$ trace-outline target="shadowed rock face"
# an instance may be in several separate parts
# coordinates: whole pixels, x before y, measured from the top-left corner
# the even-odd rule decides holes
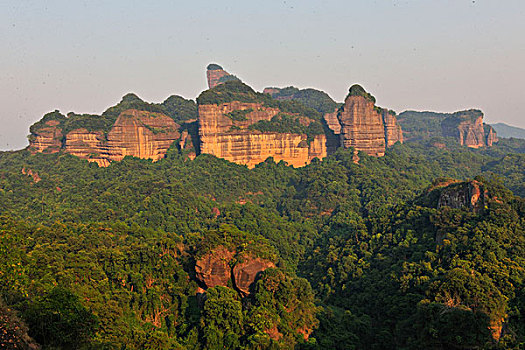
[[[223,247],[220,247],[209,253],[196,262],[195,271],[196,269],[196,278],[208,288],[219,286],[227,286],[231,276],[231,268],[229,264],[235,254]]]
[[[243,262],[238,263],[234,266],[233,270],[234,284],[244,297],[250,294],[250,288],[260,273],[268,268],[272,268],[276,265],[270,261],[260,258],[246,257]]]
[[[385,131],[385,137],[386,147],[391,147],[397,142],[403,143],[403,134],[400,126],[397,122],[396,116],[387,111],[383,109],[382,113],[382,117],[384,125]]]
[[[324,134],[318,135],[308,144],[306,135],[288,133],[264,132],[248,129],[249,126],[262,120],[268,121],[279,112],[278,108],[265,107],[259,103],[247,103],[235,101],[218,105],[199,105],[199,131],[201,152],[214,155],[236,163],[246,165],[251,168],[271,157],[277,162],[282,160],[293,166],[298,167],[308,164],[315,157],[322,159],[327,155],[326,137]],[[226,115],[229,113],[241,110],[252,110],[245,115],[245,120],[234,121]],[[303,118],[305,123],[309,122],[308,118]]]
[[[483,188],[482,184],[477,181],[470,181],[468,182],[454,183],[443,188],[439,197],[438,204],[438,208],[445,207],[449,207],[458,209],[461,208],[465,208],[475,212],[483,210],[486,197],[486,193]]]
[[[242,258],[242,262],[236,262],[232,269],[231,265],[234,264],[235,253],[222,246],[220,246],[208,253],[196,262],[195,270],[197,280],[207,288],[218,286],[228,286],[228,282],[232,279],[232,284],[240,293],[244,298],[250,294],[250,289],[260,273],[269,268],[275,267],[274,263],[268,260],[251,256],[249,255]]]
[[[498,141],[497,135],[496,132],[492,126],[485,124],[484,125],[485,132],[486,138],[486,144],[489,148],[490,147],[495,143]]]
[[[497,137],[493,128],[483,123],[483,114],[480,110],[458,111],[442,121],[441,125],[442,129],[442,135],[445,137],[453,137],[462,145],[473,148],[478,148],[486,146],[492,146],[493,142],[497,142]]]
[[[337,116],[338,114],[338,109],[337,109],[333,112],[324,114],[323,118],[325,121],[327,126],[333,131],[335,135],[340,135],[341,131],[341,125]]]

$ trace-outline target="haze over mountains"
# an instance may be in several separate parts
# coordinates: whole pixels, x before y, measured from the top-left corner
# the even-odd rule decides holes
[[[217,64],[209,64],[206,73],[210,89],[202,92],[195,102],[173,95],[160,104],[147,103],[133,94],[126,95],[118,105],[110,108],[101,115],[78,115],[70,112],[67,117],[56,111],[45,115],[43,119],[32,126],[29,149],[33,152],[55,153],[63,152],[72,154],[103,166],[128,156],[158,160],[164,157],[173,144],[193,158],[202,152],[252,167],[270,157],[297,167],[310,163],[314,158],[322,159],[340,148],[354,148],[356,163],[360,152],[381,157],[387,148],[399,142],[437,137],[451,138],[461,145],[475,148],[492,146],[498,139],[493,128],[483,122],[483,113],[478,110],[459,111],[453,114],[405,111],[398,116],[394,111],[376,105],[376,98],[359,85],[352,85],[343,104],[336,103],[327,93],[313,89],[282,88],[270,87],[258,93]]]

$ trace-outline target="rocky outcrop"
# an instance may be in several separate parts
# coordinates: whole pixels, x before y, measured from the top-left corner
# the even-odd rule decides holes
[[[278,108],[265,107],[260,103],[247,103],[235,101],[218,105],[199,105],[199,132],[201,153],[211,154],[239,164],[247,165],[249,169],[271,157],[277,162],[282,160],[293,166],[299,167],[308,164],[315,157],[322,159],[327,155],[326,136],[323,134],[317,135],[309,142],[306,134],[301,134],[270,132],[264,132],[247,128],[260,121],[268,121],[280,112]],[[236,120],[229,115],[234,111],[249,111]],[[303,123],[308,123],[308,118],[302,117]]]
[[[36,152],[53,153],[62,151],[96,163],[100,166],[108,166],[111,161],[120,161],[126,156],[131,156],[148,159],[155,161],[165,157],[166,152],[174,141],[180,139],[179,126],[171,118],[161,113],[144,111],[129,108],[121,113],[107,134],[102,130],[89,130],[85,128],[77,128],[70,131],[63,137],[63,127],[59,120],[49,120],[33,129],[30,138],[29,151]],[[191,143],[191,136],[185,138]]]
[[[197,280],[203,284],[207,288],[218,286],[227,286],[231,278],[231,267],[229,265],[235,254],[222,246],[217,248],[213,251],[207,254],[196,262],[195,268]]]
[[[250,288],[260,273],[268,268],[274,268],[275,264],[273,262],[263,259],[249,256],[244,258],[242,262],[238,262],[233,268],[234,283],[237,288],[242,295],[245,296],[249,295],[250,291]]]
[[[62,130],[57,126],[61,123],[56,120],[49,120],[43,123],[45,124],[37,130],[34,131],[30,137],[30,144],[28,149],[33,153],[55,153],[59,152],[62,146]]]
[[[452,137],[461,145],[473,148],[478,148],[486,146],[491,146],[497,139],[495,132],[491,127],[486,128],[483,122],[483,113],[478,110],[469,110],[455,113],[443,120],[441,124],[442,130],[442,135],[445,137]]]
[[[323,117],[324,120],[329,129],[333,131],[335,135],[340,135],[341,131],[341,125],[337,116],[338,114],[338,108],[334,111],[329,113],[325,113]]]
[[[487,124],[484,124],[484,129],[486,137],[486,146],[489,147],[494,146],[492,145],[498,141],[498,138],[495,129],[491,126]]]
[[[101,131],[90,132],[84,128],[73,130],[66,135],[65,146],[65,152],[90,161],[95,162],[100,166],[108,166],[110,162],[107,152],[106,142],[104,133]]]
[[[22,174],[24,175],[31,176],[33,180],[33,183],[37,183],[41,181],[41,179],[39,175],[36,171],[34,171],[31,169],[23,167],[21,171]]]
[[[391,147],[397,142],[403,143],[403,135],[401,127],[397,122],[396,116],[390,111],[382,110],[382,118],[384,125],[385,135],[385,139],[386,147]]]
[[[346,99],[344,104],[340,109],[337,116],[341,126],[341,143],[344,148],[348,148],[352,147],[357,151],[362,151],[372,156],[384,157],[386,144],[385,137],[385,129],[381,114],[374,109],[374,102],[366,97],[349,94]]]
[[[152,112],[133,110],[127,110],[120,115],[108,134],[107,148],[108,158],[111,161],[117,161],[121,160],[126,156],[132,156],[140,158],[151,159],[155,161],[164,157],[171,144],[180,137],[178,130],[179,126],[169,117],[163,114]]]
[[[242,256],[238,256],[236,252],[230,250],[223,246],[219,246],[196,261],[195,269],[196,273],[196,277],[200,284],[206,288],[218,286],[229,286],[230,280],[233,287],[244,297],[248,296],[253,285],[260,273],[269,268],[275,267],[274,263],[268,260],[250,255]]]
[[[218,85],[227,81],[235,80],[239,80],[237,77],[227,72],[220,66],[216,64],[209,64],[207,68],[207,80],[209,89],[216,87]]]
[[[446,207],[461,209],[461,208],[470,210],[474,212],[481,212],[484,208],[487,194],[480,182],[473,180],[474,181],[460,182],[450,184],[444,183],[445,187],[440,191],[437,207],[439,208]]]

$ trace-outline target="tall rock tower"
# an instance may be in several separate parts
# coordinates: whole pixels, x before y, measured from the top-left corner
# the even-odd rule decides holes
[[[231,81],[235,80],[240,81],[240,79],[233,75],[225,71],[220,65],[212,63],[207,66],[207,80],[209,89],[216,87],[218,85],[227,81]]]

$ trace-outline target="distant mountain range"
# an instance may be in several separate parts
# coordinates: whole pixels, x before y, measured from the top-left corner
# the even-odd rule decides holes
[[[490,124],[496,131],[496,132],[499,137],[506,138],[516,138],[525,139],[525,129],[513,126],[503,123],[496,123],[494,124]]]

